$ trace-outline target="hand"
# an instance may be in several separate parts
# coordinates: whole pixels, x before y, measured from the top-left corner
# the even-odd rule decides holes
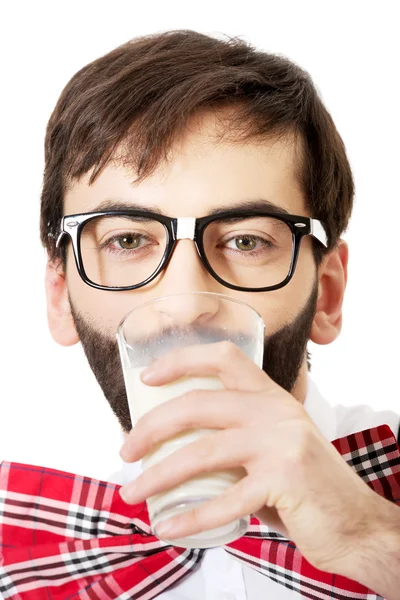
[[[162,534],[171,539],[182,537],[223,525],[239,517],[251,514],[295,543],[307,560],[321,570],[338,573],[341,567],[370,535],[368,524],[373,523],[375,504],[379,498],[347,464],[332,444],[323,437],[300,402],[274,382],[237,347],[229,342],[220,342],[215,344],[195,346],[171,352],[142,373],[142,380],[149,385],[162,385],[186,376],[219,376],[225,390],[196,390],[168,401],[145,414],[131,431],[120,453],[124,461],[131,462],[139,460],[157,444],[185,430],[193,428],[212,428],[217,430],[178,450],[141,474],[136,481],[121,488],[125,501],[132,504],[144,501],[148,497],[179,484],[201,473],[242,466],[245,476],[220,496],[170,520],[172,528]]]

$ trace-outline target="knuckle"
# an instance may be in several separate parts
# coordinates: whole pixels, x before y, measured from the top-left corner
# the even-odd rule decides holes
[[[147,433],[145,439],[145,443],[148,448],[152,448],[156,446],[159,442],[160,441],[159,437],[160,438],[159,434],[157,430],[151,430],[151,431]]]
[[[144,413],[136,420],[136,424],[132,432],[136,430],[136,431],[140,429],[145,429],[149,426],[148,425],[152,423],[152,419],[150,417],[150,411]]]
[[[196,443],[195,452],[196,458],[200,461],[203,466],[205,466],[212,461],[215,456],[215,452],[214,443],[209,439],[205,440],[201,439]]]
[[[291,473],[296,472],[300,472],[307,464],[310,458],[311,442],[313,435],[313,430],[311,424],[304,420],[296,420],[294,423],[294,427],[290,432],[284,459],[285,466]]]
[[[237,356],[239,355],[240,351],[238,347],[232,342],[227,340],[220,343],[220,353],[221,359],[225,362],[229,362]]]
[[[196,409],[202,401],[203,393],[202,395],[202,390],[190,390],[183,395],[180,399],[180,403],[178,407],[176,407],[176,415],[175,419],[177,424],[184,427],[190,428],[198,426],[199,415]]]
[[[147,431],[148,425],[148,418],[145,418],[145,415],[141,415],[136,421],[132,430],[131,431],[131,439],[132,443],[137,443],[138,439],[140,439],[143,437],[143,433]]]
[[[200,400],[202,395],[202,390],[198,389],[193,389],[184,393],[182,397],[184,403],[191,402],[196,402]]]
[[[158,421],[155,420],[153,415],[151,415],[151,410],[141,416],[137,421],[135,428],[135,433],[134,437],[135,443],[141,440],[145,443],[147,447],[153,446],[158,443],[160,435],[160,427]]]
[[[204,519],[202,512],[198,509],[191,511],[190,517],[191,525],[193,525],[197,529],[202,527]]]

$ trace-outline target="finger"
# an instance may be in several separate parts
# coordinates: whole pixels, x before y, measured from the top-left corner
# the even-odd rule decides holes
[[[143,501],[153,495],[176,486],[198,475],[241,466],[248,461],[252,450],[248,441],[248,432],[230,429],[202,436],[199,440],[190,443],[169,455],[158,463],[148,468],[133,482],[120,489],[123,499],[129,504],[135,504]],[[237,473],[238,477],[246,475],[245,469],[239,469]]]
[[[166,440],[183,431],[199,428],[222,429],[243,427],[258,423],[262,409],[263,398],[256,394],[246,394],[223,390],[192,390],[184,395],[171,399],[147,412],[139,420],[129,434],[120,452],[121,458],[127,462],[133,462],[138,460],[152,449],[157,444]]]
[[[143,382],[149,385],[162,385],[185,376],[193,377],[198,376],[218,376],[225,388],[247,391],[259,391],[276,385],[240,348],[231,342],[224,341],[212,344],[205,344],[174,350],[161,359],[154,361],[150,367],[143,371],[141,375]]]
[[[161,525],[158,526],[158,534],[172,540],[178,538],[184,537],[225,525],[241,517],[250,515],[259,509],[263,504],[263,493],[262,489],[254,478],[246,476],[227,490],[213,499],[208,501],[196,508],[186,512],[165,522],[163,525],[169,525],[169,529],[162,530]]]

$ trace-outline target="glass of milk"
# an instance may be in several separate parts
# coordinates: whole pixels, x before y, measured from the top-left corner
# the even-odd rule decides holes
[[[219,390],[224,388],[218,376],[186,377],[161,386],[148,386],[140,380],[140,373],[154,361],[174,349],[201,344],[211,344],[224,340],[233,342],[260,367],[262,366],[264,343],[264,323],[258,312],[245,303],[221,294],[205,292],[195,292],[172,295],[156,299],[136,307],[124,318],[118,328],[117,335],[132,425],[145,413],[160,404],[194,389]],[[214,472],[200,474],[174,487],[147,498],[147,505],[152,529],[157,538],[157,526],[162,521],[189,510],[215,497],[240,480],[246,474],[243,467]],[[229,543],[243,536],[251,518],[247,515],[225,525],[183,538],[164,541],[186,548],[208,548]],[[180,448],[202,437],[213,433],[214,429],[192,429],[183,432],[158,445],[142,459],[141,466],[143,470],[157,463]],[[218,402],[217,394],[214,402]]]

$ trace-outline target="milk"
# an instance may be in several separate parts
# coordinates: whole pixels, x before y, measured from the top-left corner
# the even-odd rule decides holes
[[[194,506],[218,495],[245,476],[245,470],[241,468],[232,468],[217,472],[207,473],[202,473],[175,487],[164,491],[147,498],[148,510],[153,529],[158,521],[177,514]],[[220,390],[224,388],[219,378],[214,376],[204,377],[185,377],[173,382],[159,386],[148,386],[141,381],[140,376],[145,367],[129,368],[126,373],[126,385],[130,411],[133,424],[144,414],[159,405],[192,390]],[[142,466],[144,470],[157,463],[170,454],[205,435],[211,434],[216,430],[203,428],[187,430],[176,435],[166,441],[156,445],[153,450],[142,458]],[[213,536],[223,536],[232,530],[232,524],[212,530]],[[211,532],[204,532],[195,536],[197,541],[203,536],[205,541]]]
[[[198,389],[215,390],[223,389],[224,387],[219,378],[215,376],[203,377],[185,377],[170,383],[159,386],[148,386],[141,381],[140,376],[145,367],[133,367],[128,370],[127,375],[127,391],[131,414],[135,422],[144,414],[153,408],[165,402],[170,399],[180,396],[192,390]]]

